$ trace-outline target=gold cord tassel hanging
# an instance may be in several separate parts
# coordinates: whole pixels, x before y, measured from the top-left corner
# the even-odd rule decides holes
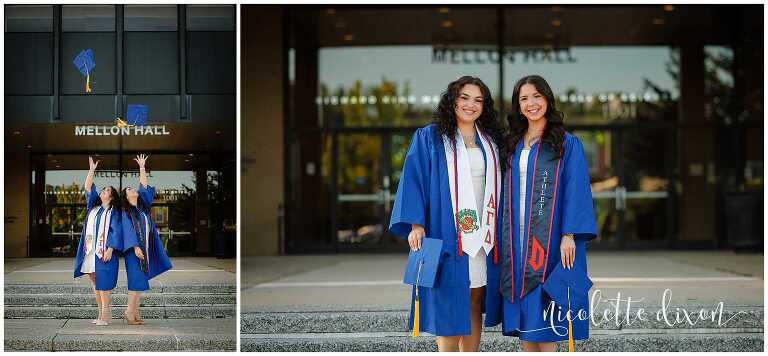
[[[412,337],[416,337],[419,336],[419,304],[418,295],[417,297],[414,304],[414,319],[412,333]],[[417,289],[418,291],[418,287],[416,287]]]
[[[572,319],[570,301],[570,287],[568,287],[568,340],[568,344],[569,352],[574,352],[574,343],[573,334]]]

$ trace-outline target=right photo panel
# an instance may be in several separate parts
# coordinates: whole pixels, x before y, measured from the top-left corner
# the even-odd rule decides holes
[[[509,5],[486,6],[242,5],[240,15],[241,110],[240,351],[363,351],[587,351],[591,352],[764,351],[764,67],[764,5]]]

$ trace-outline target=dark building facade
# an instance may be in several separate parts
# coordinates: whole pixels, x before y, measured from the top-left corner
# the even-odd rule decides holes
[[[413,130],[431,121],[431,113],[447,83],[464,74],[479,76],[492,89],[499,112],[506,115],[514,83],[526,74],[541,74],[551,83],[568,129],[583,141],[589,165],[599,234],[591,249],[688,249],[741,247],[762,244],[763,144],[763,9],[761,5],[639,5],[435,6],[243,6],[241,48],[243,101],[269,96],[269,106],[243,106],[243,211],[260,218],[243,226],[242,239],[245,255],[330,252],[403,251],[407,245],[387,232],[389,214]],[[263,158],[257,147],[285,147]]]
[[[100,161],[95,179],[98,189],[111,184],[117,189],[138,185],[138,168],[133,159],[139,153],[148,154],[149,181],[158,191],[151,214],[171,256],[209,256],[217,254],[217,240],[235,224],[236,138],[236,25],[234,5],[5,5],[5,257],[74,256],[85,215],[83,182],[88,169],[88,155]],[[91,61],[78,61],[81,55],[90,55]],[[91,68],[81,71],[83,62]]]

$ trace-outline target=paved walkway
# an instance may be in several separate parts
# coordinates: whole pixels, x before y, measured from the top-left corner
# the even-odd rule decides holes
[[[402,284],[402,275],[407,257],[406,252],[399,254],[322,255],[265,257],[244,258],[242,262],[241,311],[338,310],[357,310],[406,309],[410,300],[410,289]],[[738,254],[731,251],[666,251],[618,252],[596,251],[588,253],[588,270],[594,284],[590,294],[599,293],[601,304],[607,304],[606,298],[617,298],[618,292],[625,301],[629,297],[640,306],[659,306],[667,288],[668,305],[697,305],[713,307],[722,300],[725,308],[743,306],[763,306],[763,254]]]
[[[174,268],[152,280],[163,284],[198,283],[236,284],[236,259],[220,259],[209,257],[171,257]],[[73,258],[26,258],[22,259],[6,259],[4,265],[4,283],[9,284],[64,284],[73,282]],[[125,285],[126,274],[124,267],[124,262],[121,258],[120,265],[120,270],[118,274],[118,285]],[[79,283],[87,283],[83,278],[79,278]]]
[[[90,324],[90,320],[84,319],[8,319],[4,321],[5,350],[70,351],[120,350],[141,351],[174,351],[178,350],[197,351],[235,350],[236,346],[236,326],[233,318],[221,319],[146,319],[146,324],[142,326],[127,325],[121,320],[113,320],[112,324],[103,327]]]

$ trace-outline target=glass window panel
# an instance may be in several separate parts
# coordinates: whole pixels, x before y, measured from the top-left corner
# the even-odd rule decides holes
[[[127,94],[179,94],[179,64],[178,37],[176,33],[158,32],[134,32],[125,34],[125,90]]]
[[[125,31],[177,31],[178,27],[178,14],[177,5],[125,5],[124,16],[125,21],[124,23]]]
[[[539,74],[547,80],[555,95],[557,108],[565,113],[566,124],[589,124],[610,123],[616,121],[631,121],[652,120],[672,122],[676,120],[677,101],[679,97],[679,89],[675,75],[679,74],[679,55],[675,48],[659,46],[617,47],[582,47],[550,48],[543,46],[530,48],[510,47],[505,48],[505,101],[509,107],[514,86],[519,79],[530,74]]]
[[[62,31],[67,32],[102,32],[115,31],[115,9],[114,5],[62,5]]]
[[[84,49],[92,49],[95,67],[89,69],[91,94],[114,94],[116,86],[116,58],[115,43],[116,33],[63,33],[61,39],[61,51],[62,55],[60,76],[61,80],[61,91],[63,95],[72,94],[86,95],[86,78],[72,62]]]
[[[5,32],[53,32],[53,6],[49,5],[5,5]]]
[[[494,63],[496,45],[496,11],[491,9],[469,9],[438,7],[428,7],[408,10],[396,9],[328,9],[298,12],[294,19],[294,48],[290,55],[290,77],[297,83],[312,83],[313,88],[294,88],[295,104],[304,108],[296,110],[297,117],[315,117],[318,126],[419,126],[431,121],[431,115],[448,83],[463,75],[478,76],[495,94],[499,87],[498,65]],[[407,30],[399,24],[411,23]],[[305,105],[315,105],[313,110],[307,109]],[[305,69],[315,67],[317,71]]]
[[[187,19],[187,30],[192,31],[235,31],[235,6],[229,5],[187,5],[186,9]]]
[[[235,56],[236,49],[234,32],[194,32],[188,34],[187,43],[187,86],[190,94],[235,94],[236,63]]]
[[[53,89],[53,33],[5,33],[5,94],[28,95],[52,95]]]

